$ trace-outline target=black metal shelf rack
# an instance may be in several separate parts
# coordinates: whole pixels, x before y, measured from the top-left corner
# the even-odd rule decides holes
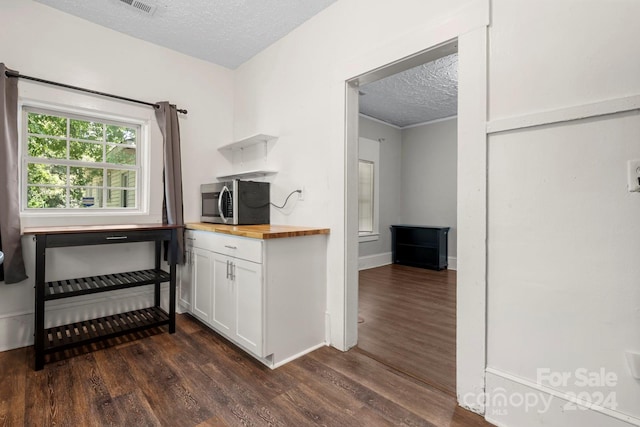
[[[82,227],[54,227],[25,229],[25,234],[34,234],[36,242],[35,319],[34,345],[35,349],[35,371],[44,368],[45,355],[51,353],[150,328],[167,325],[170,333],[175,333],[176,266],[177,256],[177,233],[181,226],[157,225],[118,225],[120,226]],[[143,270],[56,281],[45,282],[47,249],[62,247],[143,242],[155,241],[155,268]],[[135,287],[154,284],[154,306],[49,328],[45,328],[45,302],[53,300]],[[161,286],[162,282],[169,282],[169,311],[167,312],[160,307]],[[163,242],[168,242],[168,257],[169,273],[161,270],[161,251]]]

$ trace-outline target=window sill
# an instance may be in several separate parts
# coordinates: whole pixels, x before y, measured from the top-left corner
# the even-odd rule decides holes
[[[65,215],[60,212],[52,213],[39,212],[38,214],[21,214],[21,225],[23,229],[31,227],[52,226],[89,225],[131,224],[162,223],[162,216],[159,214],[154,214],[139,212],[103,212],[101,215],[96,212],[91,215],[82,215],[78,214],[72,215]]]
[[[149,212],[138,210],[126,210],[122,209],[116,210],[101,209],[101,210],[96,209],[76,210],[58,210],[54,209],[46,210],[34,210],[22,211],[19,217],[97,217],[124,216],[132,216],[149,215]]]
[[[379,240],[379,233],[359,233],[359,241],[360,243],[365,242],[375,241]]]

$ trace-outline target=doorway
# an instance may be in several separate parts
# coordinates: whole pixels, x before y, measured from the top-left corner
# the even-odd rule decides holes
[[[429,52],[421,58],[424,62],[408,61],[403,71],[399,63],[394,66],[394,74],[359,85],[358,216],[359,245],[358,349],[392,368],[454,395],[455,388],[456,282],[455,268],[457,203],[457,42],[453,41]],[[450,270],[436,271],[392,264],[390,225],[406,224],[450,227],[448,238]]]
[[[335,89],[336,99],[341,98],[343,107],[334,111],[336,121],[344,124],[338,132],[344,135],[343,219],[333,246],[343,245],[331,259],[336,263],[333,278],[335,286],[329,286],[327,300],[329,311],[327,327],[328,338],[334,346],[345,351],[356,346],[358,330],[358,225],[357,189],[358,86],[394,73],[390,68],[399,63],[407,70],[406,62],[424,55],[457,38],[459,58],[458,137],[458,227],[460,233],[457,252],[456,391],[460,405],[477,413],[484,413],[484,401],[487,337],[487,312],[486,308],[487,278],[487,219],[487,144],[488,84],[488,41],[489,2],[474,2],[445,20],[410,32],[399,38],[355,57],[351,61],[337,65],[333,71],[337,78]],[[416,64],[427,62],[419,59]],[[375,74],[380,70],[384,75]]]

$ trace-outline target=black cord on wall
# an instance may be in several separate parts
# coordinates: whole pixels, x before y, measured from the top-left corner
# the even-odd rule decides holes
[[[269,203],[273,206],[279,209],[281,209],[285,207],[289,200],[292,195],[296,193],[301,193],[303,192],[299,189],[292,191],[287,197],[284,202],[282,206],[279,206],[273,203]]]

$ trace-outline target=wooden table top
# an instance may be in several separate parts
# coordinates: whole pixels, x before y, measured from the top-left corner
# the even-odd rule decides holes
[[[235,226],[231,225],[204,223],[187,223],[186,228],[188,229],[215,232],[245,237],[260,239],[282,238],[324,234],[329,234],[330,229],[326,228],[317,228],[297,226],[277,225],[268,224],[266,225],[241,225]]]

